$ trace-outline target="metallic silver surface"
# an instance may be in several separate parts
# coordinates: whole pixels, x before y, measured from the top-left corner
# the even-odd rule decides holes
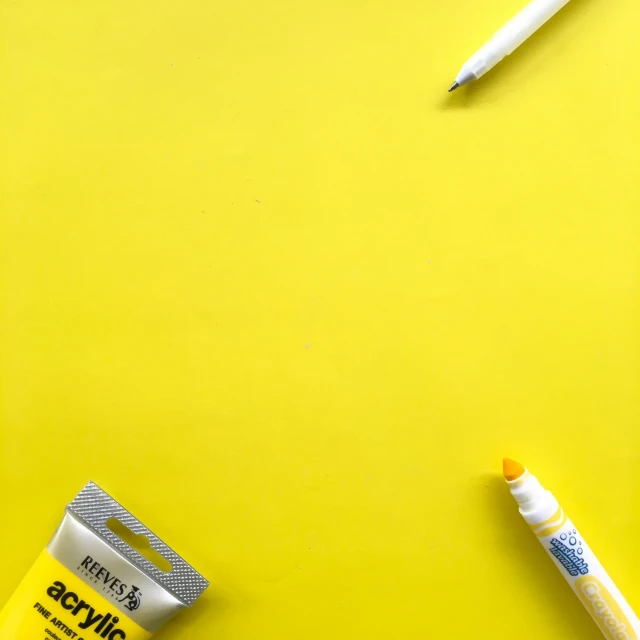
[[[455,90],[460,86],[458,82],[456,81],[454,81],[454,82],[451,86],[448,91],[451,92]]]
[[[70,571],[81,579],[114,607],[150,633],[154,632],[176,613],[187,606],[179,599],[146,575],[119,552],[114,549],[90,528],[68,511],[47,547],[50,554]],[[135,585],[138,607],[132,611],[127,596]]]
[[[209,584],[207,580],[131,514],[99,487],[91,481],[68,506],[68,511],[85,524],[147,576],[179,599],[184,605],[189,606],[202,594]],[[152,548],[172,564],[172,570],[166,574],[108,529],[105,523],[110,518],[116,518],[133,532],[147,537]]]

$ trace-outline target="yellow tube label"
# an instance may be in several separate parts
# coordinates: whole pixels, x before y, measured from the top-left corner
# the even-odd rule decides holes
[[[0,639],[13,640],[147,640],[152,634],[142,628],[101,595],[63,565],[45,550],[39,557],[11,598],[0,613]]]

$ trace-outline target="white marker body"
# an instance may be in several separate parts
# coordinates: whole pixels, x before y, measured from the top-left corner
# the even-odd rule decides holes
[[[516,49],[571,0],[532,0],[526,7],[503,27],[477,52],[467,61],[456,79],[457,84],[461,86],[480,78]]]
[[[521,478],[508,483],[512,494],[520,506],[520,512],[558,568],[608,640],[640,640],[640,622],[635,614],[592,551],[551,493],[543,488],[536,478],[527,471]]]

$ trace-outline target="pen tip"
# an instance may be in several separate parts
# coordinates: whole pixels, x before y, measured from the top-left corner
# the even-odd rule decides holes
[[[503,474],[506,480],[511,482],[516,480],[522,476],[525,472],[525,468],[518,462],[515,461],[508,458],[503,458]]]
[[[455,90],[460,86],[458,82],[456,80],[451,86],[448,91],[451,92]]]

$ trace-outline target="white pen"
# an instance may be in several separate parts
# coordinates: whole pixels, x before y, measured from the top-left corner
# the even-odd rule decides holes
[[[496,33],[487,43],[466,62],[449,90],[450,92],[460,87],[478,79],[494,67],[523,43],[562,8],[567,4],[570,0],[532,0],[526,7]]]

